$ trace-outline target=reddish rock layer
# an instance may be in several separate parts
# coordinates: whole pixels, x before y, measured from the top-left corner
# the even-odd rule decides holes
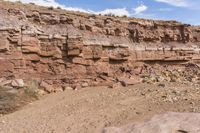
[[[166,63],[173,62],[178,64],[190,61],[199,61],[200,28],[172,21],[158,21],[130,18],[126,18],[98,16],[80,13],[68,12],[64,10],[47,8],[31,5],[25,5],[17,3],[0,2],[0,65],[0,76],[9,79],[13,79],[36,80],[47,86],[54,86],[53,88],[57,88],[69,86],[76,88],[94,85],[111,85],[115,82],[118,82],[119,77],[126,77],[129,83],[138,81],[129,81],[136,75],[142,73],[143,63],[155,61]],[[49,92],[56,91],[51,87],[47,87]]]

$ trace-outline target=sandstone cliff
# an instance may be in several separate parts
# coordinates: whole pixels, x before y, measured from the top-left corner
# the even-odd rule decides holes
[[[142,73],[143,63],[152,63],[152,62],[180,64],[193,61],[197,62],[200,58],[199,54],[200,50],[199,46],[200,42],[200,27],[196,27],[173,21],[157,21],[132,18],[125,18],[101,16],[81,13],[77,12],[71,12],[60,9],[56,9],[41,7],[29,4],[25,5],[17,3],[0,2],[0,76],[9,79],[37,80],[49,92],[59,90],[69,86],[77,88],[95,85],[109,85],[120,81],[120,77],[125,77],[129,79],[134,78],[135,75]]]

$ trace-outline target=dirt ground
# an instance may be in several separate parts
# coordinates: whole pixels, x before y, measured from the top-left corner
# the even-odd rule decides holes
[[[130,123],[143,121],[153,116],[153,115],[168,112],[200,112],[200,99],[199,95],[200,91],[200,85],[169,83],[149,84],[140,84],[129,87],[116,89],[111,89],[106,87],[88,88],[76,91],[70,90],[63,92],[48,95],[37,101],[30,104],[11,114],[0,116],[0,132],[3,133],[69,133],[100,133],[104,127],[111,126],[119,127]]]

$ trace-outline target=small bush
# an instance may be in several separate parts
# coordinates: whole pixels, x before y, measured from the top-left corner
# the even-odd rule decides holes
[[[61,10],[62,8],[61,7],[57,7],[57,9]]]
[[[124,15],[121,17],[126,18],[127,18],[127,15]]]
[[[35,98],[38,99],[39,98],[38,89],[39,91],[39,86],[38,82],[37,82],[33,80],[31,81],[30,82],[28,86],[24,88],[24,92],[26,96],[27,95],[29,97]]]
[[[28,85],[28,86],[19,89],[10,87],[0,86],[0,114],[6,114],[11,113],[17,110],[26,105],[26,104],[39,99],[40,94],[39,93],[39,85],[37,81],[35,81],[31,80]]]
[[[114,14],[110,13],[104,15],[107,16],[111,17],[116,16]]]
[[[53,10],[55,8],[51,6],[52,7],[48,7],[48,10]]]
[[[22,2],[21,1],[17,1],[17,3],[22,4]]]
[[[28,4],[35,5],[35,3],[31,2]]]

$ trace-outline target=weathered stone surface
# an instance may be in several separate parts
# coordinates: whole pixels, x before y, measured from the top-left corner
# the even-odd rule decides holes
[[[93,58],[93,54],[92,49],[91,49],[88,47],[83,47],[82,54],[83,58],[88,59],[92,59]]]
[[[25,84],[24,83],[23,79],[16,79],[12,81],[11,85],[14,87],[24,87]]]
[[[39,41],[36,36],[32,36],[34,37],[27,35],[23,35],[22,38],[22,46],[31,46],[38,47],[39,45]]]
[[[22,46],[22,52],[27,53],[35,53],[39,54],[40,52],[40,48],[39,47],[29,46]]]
[[[36,54],[28,54],[24,57],[27,61],[31,60],[29,61],[40,61],[40,56]]]
[[[2,86],[6,86],[11,84],[12,82],[12,80],[8,80],[4,79],[2,81],[1,79],[0,85]]]
[[[12,62],[4,58],[1,59],[1,56],[0,58],[0,65],[1,63],[0,68],[0,73],[2,77],[4,75],[5,77],[4,73],[7,71],[13,72],[14,70],[14,65],[11,63]]]
[[[7,39],[5,37],[1,36],[0,37],[1,38],[0,45],[0,52],[3,51],[8,51],[9,49],[9,43]]]
[[[93,59],[98,59],[102,57],[102,46],[94,46],[93,48],[92,46]]]
[[[119,77],[118,80],[123,86],[124,86],[134,85],[139,83],[141,82],[137,79],[132,79],[123,77]]]
[[[85,46],[82,51],[82,54],[83,58],[90,59],[100,59],[102,56],[102,51],[103,53],[102,48],[102,46],[97,45],[95,46]]]
[[[78,56],[80,54],[80,50],[78,49],[72,49],[67,51],[69,52],[67,53],[69,57],[70,56]]]
[[[87,60],[83,58],[76,57],[74,58],[73,58],[72,62],[76,64],[87,65],[92,65],[93,63],[93,61],[91,60]]]
[[[51,85],[44,81],[42,81],[40,85],[40,87],[42,87],[45,91],[49,93],[54,92],[55,88]]]
[[[73,88],[68,86],[66,86],[65,85],[64,90],[73,90]]]
[[[127,126],[125,126],[121,128],[115,128],[113,127],[104,129],[103,133],[198,133],[200,130],[200,126],[199,128],[200,122],[200,114],[196,113],[166,113],[168,114],[161,115],[157,115],[155,116],[150,120],[146,122],[135,124],[131,124]]]
[[[128,60],[128,58],[130,54],[129,55],[129,50],[128,49],[118,48],[114,48],[112,51],[112,53],[109,53],[109,57],[111,61],[112,60],[120,61],[120,60],[122,61],[125,60],[123,61]]]

